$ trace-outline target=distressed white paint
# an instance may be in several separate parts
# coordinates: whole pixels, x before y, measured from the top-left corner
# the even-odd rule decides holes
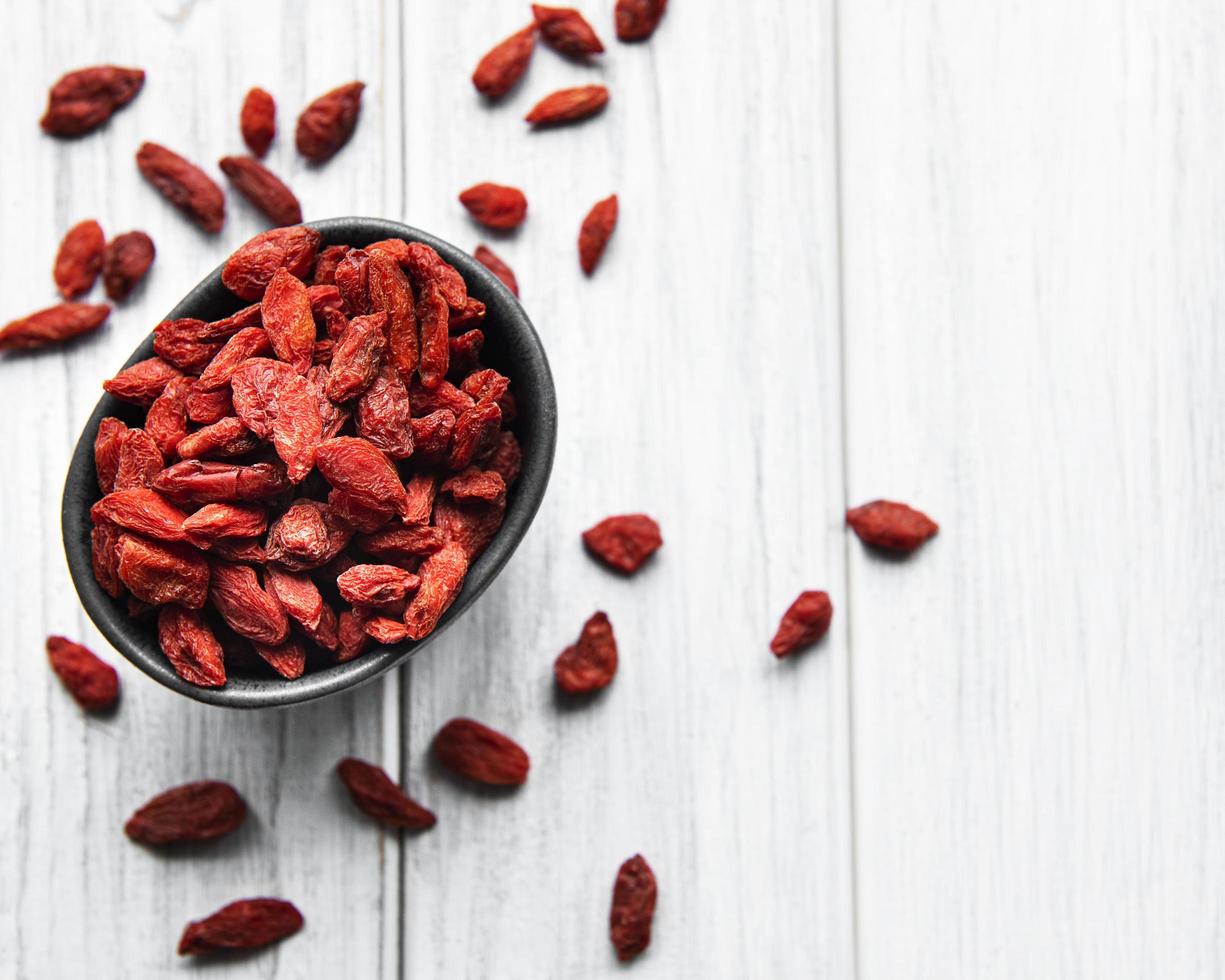
[[[661,878],[655,944],[631,970],[643,977],[1201,977],[1221,972],[1220,711],[1222,542],[1213,506],[1222,471],[1219,255],[1225,209],[1225,16],[1204,0],[1013,4],[677,0],[649,45],[616,44],[609,0],[582,4],[610,48],[597,66],[575,66],[540,48],[521,87],[497,108],[482,104],[466,81],[482,51],[526,22],[526,4],[461,2],[67,4],[0,9],[0,226],[5,232],[4,318],[52,301],[49,261],[66,226],[94,215],[112,232],[143,226],[160,248],[153,275],[103,332],[67,351],[0,362],[7,477],[0,485],[0,637],[0,974],[21,977],[166,975],[181,923],[241,894],[281,893],[302,905],[308,929],[275,951],[210,968],[220,976],[511,977],[621,976],[606,941],[607,898],[618,862],[642,850]],[[114,719],[82,719],[42,662],[44,635],[60,631],[107,649],[74,600],[59,544],[57,503],[68,454],[102,380],[187,288],[261,224],[239,199],[220,238],[200,235],[139,180],[131,156],[144,137],[208,164],[239,148],[237,106],[252,83],[277,95],[284,131],[310,96],[356,76],[369,84],[356,139],[326,167],[305,167],[283,132],[269,161],[297,189],[309,218],[362,213],[403,219],[470,249],[484,239],[513,266],[553,362],[562,414],[551,492],[522,548],[480,603],[415,664],[358,694],[284,712],[239,715],[188,703],[120,664],[126,697]],[[122,819],[154,790],[193,776],[227,777],[243,788],[258,818],[232,840],[169,860],[122,839]],[[45,88],[66,68],[107,60],[146,67],[147,90],[101,132],[67,145],[37,135]],[[520,738],[534,758],[528,786],[510,795],[476,793],[439,773],[426,758],[432,732],[455,714],[473,715]],[[436,830],[401,842],[354,818],[330,770],[348,752],[381,760],[440,815]],[[841,530],[842,508],[879,495],[912,500],[943,523],[941,535],[909,562],[877,560]],[[550,662],[597,607],[611,614],[623,653],[618,681],[588,705],[557,702]],[[611,577],[581,553],[578,532],[608,513],[642,509],[661,519],[667,545],[635,580]],[[805,586],[831,590],[836,627],[821,649],[780,666],[764,649],[781,610]],[[548,90],[599,78],[614,91],[604,116],[568,130],[529,134],[520,117]],[[519,233],[489,239],[458,208],[456,192],[482,179],[523,186],[531,215]],[[596,277],[579,275],[573,241],[587,207],[616,190],[621,224]]]

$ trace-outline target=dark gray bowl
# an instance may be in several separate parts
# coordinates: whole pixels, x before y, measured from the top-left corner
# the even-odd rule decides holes
[[[510,493],[504,524],[486,551],[472,565],[461,593],[430,636],[420,641],[377,648],[350,662],[310,673],[292,681],[269,676],[234,676],[221,688],[201,688],[180,679],[159,649],[155,622],[138,622],[128,618],[125,600],[114,600],[101,589],[92,573],[89,510],[99,496],[93,460],[93,442],[100,419],[112,415],[138,425],[141,412],[105,393],[87,423],[73,455],[65,485],[62,509],[63,540],[72,579],[87,612],[107,639],[136,666],[167,687],[201,702],[240,708],[282,706],[314,700],[361,684],[405,662],[456,621],[489,585],[522,540],[545,494],[554,455],[557,418],[555,391],[546,355],[536,332],[519,302],[484,266],[458,248],[411,227],[382,219],[353,217],[307,223],[322,233],[325,244],[365,245],[391,237],[428,244],[463,274],[471,294],[487,304],[483,361],[510,377],[518,409],[513,428],[523,448],[522,472]],[[228,315],[245,305],[221,284],[219,266],[168,314],[168,318],[192,317],[211,321]],[[153,355],[151,335],[135,350],[125,366]]]

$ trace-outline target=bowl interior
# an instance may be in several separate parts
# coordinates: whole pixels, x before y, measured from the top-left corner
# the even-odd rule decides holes
[[[62,524],[65,549],[72,579],[88,614],[111,643],[134,664],[162,684],[199,701],[233,707],[283,706],[308,701],[359,685],[406,661],[458,618],[493,580],[523,537],[542,501],[552,465],[556,432],[556,402],[552,378],[541,342],[521,305],[499,281],[471,256],[433,236],[399,223],[373,218],[339,218],[305,223],[321,232],[324,245],[343,244],[363,246],[392,237],[430,245],[463,274],[471,294],[487,304],[482,362],[510,377],[518,411],[512,428],[520,442],[524,458],[520,477],[509,490],[504,523],[489,547],[473,562],[461,593],[431,635],[420,641],[375,648],[350,662],[312,671],[292,682],[268,673],[237,674],[222,688],[199,688],[180,679],[162,654],[156,635],[156,617],[138,621],[129,618],[125,599],[115,600],[102,590],[92,574],[89,510],[101,495],[97,485],[92,446],[100,419],[113,415],[132,425],[141,425],[142,411],[104,393],[87,423],[73,454],[63,496]],[[210,321],[226,317],[246,304],[222,285],[218,266],[167,315],[167,319],[191,317]],[[151,334],[133,353],[124,366],[154,356]]]

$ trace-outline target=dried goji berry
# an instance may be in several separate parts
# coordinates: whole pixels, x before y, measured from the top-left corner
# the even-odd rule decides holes
[[[458,332],[478,326],[483,322],[487,311],[485,304],[474,297],[468,297],[461,307],[451,306],[450,321],[450,329],[454,332]]]
[[[578,248],[581,268],[588,276],[593,273],[616,226],[618,215],[618,197],[614,194],[594,205],[582,223],[578,241]]]
[[[307,630],[316,630],[320,625],[324,612],[324,601],[317,585],[307,574],[289,571],[271,564],[265,572],[265,589],[280,601],[287,614]]]
[[[658,523],[643,513],[608,517],[582,534],[583,542],[590,553],[611,568],[625,574],[631,574],[637,571],[642,565],[663,543]]]
[[[446,480],[440,487],[440,493],[449,494],[457,500],[478,500],[488,503],[494,502],[505,492],[505,482],[497,472],[482,470],[476,467],[470,467],[463,472]]]
[[[278,359],[291,366],[298,375],[305,375],[311,366],[316,330],[306,287],[301,280],[282,268],[275,272],[264,293],[261,305],[263,325]]]
[[[470,563],[492,541],[503,521],[505,509],[505,487],[500,477],[491,471],[487,476],[491,483],[492,498],[487,500],[477,496],[458,498],[451,494],[440,498],[435,506],[434,521],[439,528],[446,532],[449,542],[461,548]],[[484,483],[485,477],[484,473],[480,480],[475,482]]]
[[[482,57],[473,74],[472,81],[478,92],[489,98],[498,98],[508,93],[521,78],[529,63],[534,49],[536,27],[535,22],[502,41]]]
[[[361,621],[351,609],[346,609],[340,614],[337,632],[336,663],[344,663],[362,655],[370,645],[370,637],[362,627]]]
[[[619,960],[626,963],[645,951],[651,940],[652,923],[657,899],[657,885],[653,871],[641,855],[634,855],[620,866],[614,885],[610,917],[610,938]]]
[[[107,243],[103,257],[101,272],[105,290],[109,298],[117,302],[127,298],[147,273],[154,260],[156,252],[154,244],[149,235],[142,231],[130,231],[117,236]]]
[[[388,318],[387,327],[389,347],[389,361],[407,384],[419,364],[420,351],[414,299],[408,280],[396,262],[384,253],[376,252],[370,255],[366,267],[368,278],[369,300],[372,309],[385,312]]]
[[[267,527],[267,515],[263,506],[252,504],[210,503],[199,508],[184,521],[183,529],[188,541],[198,548],[207,549],[220,537],[252,537],[264,533]]]
[[[497,438],[502,418],[498,405],[492,401],[484,400],[477,403],[458,417],[452,438],[447,464],[451,470],[465,469],[475,457],[490,447]]]
[[[603,53],[604,47],[594,30],[578,11],[572,8],[562,8],[546,7],[533,4],[532,8],[537,26],[545,43],[560,53],[572,58],[582,59],[589,55]]]
[[[459,200],[476,221],[490,228],[504,230],[516,228],[526,219],[527,201],[522,191],[514,187],[485,182],[473,186],[460,193]]]
[[[474,369],[478,362],[484,343],[484,332],[478,329],[473,329],[448,338],[448,375],[455,379],[462,378]]]
[[[474,253],[474,257],[489,270],[517,297],[520,295],[516,277],[510,267],[486,246],[482,244],[477,247]]]
[[[408,392],[396,371],[389,365],[384,365],[373,382],[358,398],[354,415],[357,433],[393,459],[405,459],[412,455],[414,447],[410,400]]]
[[[350,250],[349,246],[343,245],[334,245],[322,249],[317,257],[312,276],[312,283],[319,285],[335,284],[335,276],[336,268]]]
[[[474,406],[475,402],[471,397],[451,383],[445,381],[433,390],[426,389],[417,382],[410,387],[410,396],[414,416],[421,417],[440,410],[446,410],[458,416]]]
[[[158,617],[158,632],[161,649],[178,675],[189,683],[205,687],[218,687],[226,684],[226,674],[222,647],[199,612],[176,605],[167,605],[162,608]]]
[[[210,574],[208,562],[193,548],[182,545],[151,541],[132,535],[123,535],[118,546],[118,573],[122,582],[135,597],[152,605],[178,604],[191,609],[202,609],[208,595]]]
[[[78,223],[69,230],[62,241],[56,256],[53,272],[53,276],[58,290],[65,299],[73,299],[88,292],[93,286],[102,265],[105,242],[104,232],[96,220],[89,219]]]
[[[212,545],[212,554],[216,557],[226,561],[259,565],[263,565],[266,561],[266,555],[263,546],[257,538],[219,538]]]
[[[171,457],[179,443],[188,434],[188,400],[194,387],[193,379],[182,377],[171,380],[149,408],[145,424],[145,431],[149,433],[164,457]]]
[[[161,451],[152,436],[141,428],[127,430],[120,447],[119,464],[115,479],[115,490],[125,490],[138,487],[148,487],[164,466],[164,461]]]
[[[122,532],[114,525],[104,521],[94,526],[91,531],[91,565],[96,580],[106,593],[117,600],[127,591],[118,574],[118,545]]]
[[[259,327],[248,327],[239,331],[230,338],[202,372],[196,384],[197,391],[203,393],[225,388],[230,382],[235,371],[248,360],[269,354],[273,350],[266,331]]]
[[[355,605],[370,605],[377,606],[402,600],[411,591],[416,589],[419,583],[418,576],[393,565],[370,565],[356,565],[340,575],[336,583],[341,597]]]
[[[261,500],[280,495],[290,486],[284,467],[276,464],[260,463],[242,466],[223,462],[192,460],[183,461],[166,468],[154,481],[153,488],[174,500],[183,503],[199,503]]]
[[[259,439],[238,417],[227,417],[187,435],[178,443],[178,455],[184,459],[223,459],[240,457],[254,451],[261,444]]]
[[[505,485],[509,487],[515,482],[521,469],[522,453],[518,440],[512,432],[504,431],[499,434],[497,443],[491,452],[482,461],[482,465],[502,476]]]
[[[446,535],[440,528],[419,524],[404,524],[390,526],[358,537],[356,543],[360,549],[371,556],[387,562],[407,562],[430,555],[440,550],[446,542]]]
[[[91,507],[91,519],[95,522],[108,521],[126,529],[150,537],[165,541],[183,541],[186,537],[183,527],[187,515],[168,501],[156,490],[144,487],[138,487],[114,491],[106,495]]]
[[[132,101],[139,94],[144,82],[145,74],[142,70],[106,65],[79,69],[63,75],[50,90],[47,109],[40,123],[42,129],[50,135],[75,138],[105,123],[115,111]]]
[[[328,500],[334,515],[355,531],[369,533],[379,530],[389,523],[396,514],[390,507],[371,507],[368,503],[344,491],[333,489],[329,492]]]
[[[301,677],[305,670],[306,662],[305,649],[296,637],[291,636],[284,642],[276,646],[253,641],[252,645],[259,657],[283,678],[292,680]]]
[[[443,725],[433,740],[432,749],[439,762],[456,774],[484,784],[504,786],[521,785],[526,782],[530,764],[529,756],[519,745],[506,736],[474,720],[466,718],[456,718]]]
[[[208,339],[212,332],[212,325],[204,321],[190,318],[162,321],[154,329],[154,351],[159,357],[180,370],[192,373],[201,371],[221,349],[222,344]]]
[[[428,389],[437,387],[444,379],[448,371],[450,351],[449,340],[449,308],[436,283],[431,282],[422,289],[416,312],[420,333],[420,359],[418,370],[422,386]]]
[[[351,531],[336,518],[327,504],[308,498],[298,498],[270,527],[267,545],[267,560],[294,570],[316,568],[330,561],[345,548],[351,537]]]
[[[329,366],[317,365],[308,372],[307,379],[315,391],[321,422],[321,439],[329,439],[335,436],[350,419],[350,410],[328,399],[327,392],[331,372]]]
[[[181,376],[181,371],[158,356],[138,362],[123,370],[119,374],[103,383],[104,390],[121,400],[144,406],[150,406],[171,380]]]
[[[364,82],[351,82],[322,95],[307,106],[299,117],[296,132],[296,145],[300,154],[313,162],[320,163],[329,159],[345,145],[352,136],[360,111]]]
[[[373,309],[371,302],[369,283],[369,263],[372,253],[363,249],[351,249],[338,261],[333,278],[342,299],[344,313],[350,317],[372,313]]]
[[[151,142],[144,142],[137,152],[136,161],[141,173],[163,196],[197,223],[207,232],[218,233],[224,224],[225,204],[223,191],[202,169],[165,147]]]
[[[252,87],[245,96],[240,113],[240,129],[243,140],[254,155],[261,158],[266,154],[276,134],[276,104],[272,95],[260,87]]]
[[[591,116],[602,110],[609,100],[609,91],[604,85],[587,85],[553,92],[537,103],[524,119],[530,124],[536,127],[559,125],[574,122]]]
[[[255,949],[285,939],[300,930],[304,922],[302,915],[292,903],[275,898],[251,898],[230,903],[203,919],[191,922],[185,929],[179,942],[178,951],[180,955],[194,955],[218,951]]]
[[[617,36],[622,41],[638,41],[648,39],[656,29],[666,10],[668,0],[617,0],[615,11],[615,20]]]
[[[407,503],[403,486],[394,468],[383,453],[367,440],[353,437],[338,437],[322,442],[318,447],[316,461],[319,471],[332,486],[349,492],[373,506],[390,506],[403,513]]]
[[[136,811],[124,825],[124,832],[131,840],[154,845],[212,840],[233,832],[243,823],[247,812],[246,803],[234,787],[222,781],[204,780],[176,786],[155,796]]]
[[[445,458],[451,442],[457,418],[454,412],[441,409],[424,416],[412,420],[414,451],[418,458],[434,462],[440,461]]]
[[[0,351],[11,350],[31,350],[67,341],[95,330],[103,324],[110,315],[111,307],[105,304],[90,304],[74,302],[65,302],[36,312],[8,323],[0,332]]]
[[[604,612],[596,612],[584,625],[577,643],[566,648],[557,658],[554,665],[554,673],[557,684],[564,691],[571,694],[586,694],[607,686],[612,680],[616,672],[618,663],[618,651],[611,623]]]
[[[283,268],[298,279],[304,279],[313,267],[323,236],[314,229],[303,225],[271,229],[252,238],[235,251],[225,263],[221,276],[222,282],[231,292],[248,301],[260,299],[277,271]]]
[[[347,789],[354,804],[368,816],[388,826],[413,830],[423,830],[434,826],[437,820],[434,814],[411,799],[394,783],[383,769],[361,760],[350,757],[342,760],[337,767],[338,776]]]
[[[400,617],[402,610],[399,611],[400,615],[386,615],[382,613],[363,610],[359,618],[363,630],[378,643],[389,646],[404,642],[407,638],[407,630],[403,621]]]
[[[231,393],[228,387],[213,391],[201,391],[198,378],[187,398],[187,413],[190,421],[199,424],[210,424],[233,414],[233,407]]]
[[[339,645],[339,625],[338,618],[334,610],[324,602],[318,624],[313,627],[303,626],[304,630],[313,643],[325,650],[331,652],[337,652]]]
[[[85,711],[103,711],[113,707],[119,697],[119,678],[114,668],[100,659],[86,647],[60,636],[49,636],[46,643],[47,654],[52,668],[64,686]]]
[[[904,504],[885,500],[876,500],[862,506],[847,510],[846,522],[866,544],[885,550],[901,553],[911,553],[938,532],[939,526],[925,514]]]
[[[770,647],[775,656],[781,659],[816,642],[828,631],[832,619],[833,609],[828,593],[821,591],[809,590],[801,593],[783,615]]]
[[[466,283],[461,274],[452,266],[444,261],[436,250],[425,244],[416,242],[407,243],[391,239],[400,247],[396,252],[396,261],[403,267],[420,291],[428,282],[435,282],[452,310],[462,309],[468,300]],[[372,245],[369,250],[375,250],[376,246]]]
[[[254,157],[240,156],[226,156],[219,161],[219,166],[237,190],[276,226],[296,225],[302,221],[301,207],[297,198],[284,182]]]
[[[216,560],[212,565],[212,576],[208,599],[232,630],[253,641],[270,645],[277,645],[287,640],[289,628],[286,612],[277,599],[261,588],[255,571],[247,566]]]
[[[331,402],[342,403],[356,397],[366,390],[378,375],[387,346],[386,333],[387,315],[384,311],[373,314],[354,317],[335,347],[329,372],[326,393]]]
[[[119,456],[124,435],[129,429],[120,419],[107,416],[100,421],[94,444],[95,466],[99,488],[105,496],[114,489],[114,484],[119,464]]]
[[[447,542],[441,549],[428,557],[421,565],[418,572],[420,581],[418,589],[405,613],[405,622],[408,638],[419,641],[433,631],[441,617],[459,595],[469,566],[469,559],[465,547],[458,542]]]

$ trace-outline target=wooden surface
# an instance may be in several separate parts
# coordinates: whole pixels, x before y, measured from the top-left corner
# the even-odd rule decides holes
[[[521,89],[496,108],[483,106],[466,80],[481,53],[527,20],[520,2],[53,2],[0,8],[0,224],[6,237],[3,319],[51,303],[50,258],[69,224],[96,216],[110,232],[144,227],[160,250],[151,278],[100,334],[65,351],[0,362],[6,478],[0,482],[0,637],[0,976],[164,976],[191,969],[172,952],[182,923],[241,895],[282,894],[303,908],[306,931],[272,951],[208,967],[210,977],[620,977],[607,940],[608,896],[619,861],[641,850],[661,880],[655,942],[631,970],[640,977],[1191,977],[1222,973],[1222,609],[1225,560],[1215,492],[1225,484],[1222,318],[1225,314],[1225,14],[1205,0],[1018,4],[677,0],[649,45],[615,42],[609,0],[583,4],[610,52],[588,69],[539,49]],[[553,482],[535,525],[502,576],[464,619],[399,674],[350,695],[286,711],[242,715],[190,703],[147,680],[108,649],[76,603],[60,548],[58,502],[69,453],[105,379],[175,300],[262,223],[236,198],[221,236],[201,235],[139,179],[131,155],[146,138],[207,164],[240,148],[236,110],[253,83],[276,94],[282,131],[269,162],[300,194],[308,219],[360,213],[404,220],[470,249],[485,240],[514,267],[555,372],[562,419]],[[255,815],[235,838],[169,858],[126,842],[120,828],[133,807],[165,786],[200,776],[233,780]],[[38,135],[46,88],[67,68],[106,61],[147,68],[146,91],[102,131],[68,144]],[[434,730],[463,713],[513,734],[533,755],[529,784],[512,795],[476,793],[438,773],[426,756]],[[440,816],[433,832],[401,840],[357,818],[331,772],[346,753],[379,760]],[[550,663],[597,607],[610,613],[621,646],[622,670],[610,690],[580,708],[554,697]],[[126,689],[115,717],[85,720],[50,675],[41,650],[48,632],[81,638],[118,664]],[[941,535],[907,562],[869,555],[841,526],[844,508],[882,495],[914,502],[942,523]],[[354,77],[369,84],[355,140],[324,168],[307,167],[292,151],[292,120],[310,97]],[[608,512],[652,512],[664,526],[665,549],[632,581],[609,576],[582,553],[577,535]],[[765,649],[780,614],[802,587],[831,591],[835,626],[820,648],[780,665]],[[520,117],[542,93],[599,78],[614,91],[604,116],[568,130],[529,135]],[[481,179],[521,185],[532,203],[523,230],[491,240],[468,221],[454,195]],[[575,263],[574,236],[587,207],[616,190],[622,221],[597,276],[585,281]]]

